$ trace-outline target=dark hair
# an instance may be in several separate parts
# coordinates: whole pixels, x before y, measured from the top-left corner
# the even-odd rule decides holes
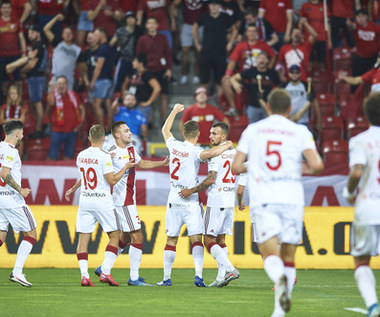
[[[376,93],[372,93],[366,100],[363,105],[363,110],[366,117],[370,124],[374,126],[380,126],[380,93],[378,92]]]
[[[191,139],[196,138],[199,132],[199,126],[197,122],[192,120],[188,120],[190,121],[185,122],[184,127],[184,135],[185,139]]]
[[[7,4],[11,6],[12,8],[12,3],[8,0],[3,0],[1,4],[1,8],[4,4]]]
[[[252,23],[249,23],[246,28],[246,32],[248,28],[251,27],[255,27],[257,31],[257,27],[256,24]]]
[[[111,129],[112,135],[114,136],[117,132],[121,125],[126,124],[126,122],[122,121],[117,121],[113,123]]]
[[[57,77],[56,81],[59,81],[57,80],[61,78],[65,79],[66,83],[68,83],[68,80],[66,76],[62,75],[61,75]]]
[[[271,107],[271,109],[272,113],[277,114],[285,114],[291,105],[291,98],[289,93],[285,89],[281,88],[274,88],[270,93],[268,97],[268,101]]]
[[[144,53],[140,53],[138,54],[134,57],[138,62],[143,64],[144,67],[146,67],[146,60],[147,62],[146,55]]]
[[[251,15],[255,17],[258,15],[258,9],[254,7],[248,7],[244,13],[244,15]]]
[[[148,18],[147,16],[146,22],[147,24],[148,20],[155,20],[156,23],[158,23],[158,19],[157,18],[153,16],[149,16]]]
[[[7,136],[11,134],[16,130],[23,129],[23,123],[19,120],[13,120],[6,122],[3,126],[4,132]]]
[[[107,30],[103,27],[98,27],[94,30],[96,31],[97,29],[100,33],[101,32],[107,36]]]
[[[91,127],[89,131],[89,134],[91,141],[95,141],[95,142],[99,141],[103,139],[105,135],[105,131],[104,127],[99,124],[96,124]]]
[[[224,122],[217,122],[213,124],[212,127],[220,127],[222,129],[223,133],[227,135],[228,137],[229,130],[229,126]]]

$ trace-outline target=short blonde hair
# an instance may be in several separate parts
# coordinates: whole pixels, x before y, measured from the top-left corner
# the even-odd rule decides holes
[[[93,141],[97,142],[102,140],[105,136],[105,131],[104,127],[99,124],[96,124],[91,127],[89,131],[89,135],[92,142]]]

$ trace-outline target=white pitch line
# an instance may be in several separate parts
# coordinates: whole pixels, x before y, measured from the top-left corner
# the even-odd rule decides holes
[[[348,311],[350,311],[360,313],[366,315],[368,314],[368,311],[364,309],[356,307],[352,308],[345,307],[344,309]]]

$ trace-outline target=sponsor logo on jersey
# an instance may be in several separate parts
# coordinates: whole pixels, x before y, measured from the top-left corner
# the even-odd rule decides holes
[[[233,187],[223,187],[223,191],[226,192],[232,192],[236,189]]]
[[[6,158],[6,160],[8,160],[12,162],[14,158],[11,156],[7,155]]]
[[[15,195],[15,192],[11,191],[3,191],[5,192],[0,192],[0,196],[11,196]]]
[[[106,162],[106,166],[108,167],[112,167],[112,162]]]
[[[89,193],[83,192],[82,195],[84,197],[106,197],[106,194],[104,193]]]
[[[129,155],[125,155],[120,158],[119,156],[119,161],[120,159],[129,160],[130,156]]]

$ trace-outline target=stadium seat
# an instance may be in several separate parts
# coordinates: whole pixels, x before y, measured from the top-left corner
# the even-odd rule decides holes
[[[328,140],[323,142],[322,149],[323,158],[326,164],[326,165],[337,164],[342,164],[347,165],[348,163],[348,142],[344,140]]]
[[[313,89],[316,94],[325,94],[330,92],[332,88],[333,81],[333,77],[331,76],[331,72],[325,71],[317,71],[319,72],[314,72],[312,78],[312,85]]]
[[[334,49],[333,50],[333,66],[335,71],[343,70],[345,71],[349,71],[351,74],[352,64],[352,54],[349,48],[336,48]]]
[[[229,123],[230,121],[230,126],[228,139],[232,141],[233,142],[238,142],[242,133],[248,125],[249,124],[248,117],[246,116],[236,116],[232,117],[228,117]]]
[[[330,116],[326,116],[322,117],[322,129],[320,133],[320,140],[321,144],[328,140],[338,140],[343,139],[344,133],[344,127],[342,119],[340,117]]]
[[[351,93],[351,85],[344,81],[339,79],[338,74],[338,72],[334,72],[335,84],[335,96],[339,97],[338,98],[342,95],[350,95]],[[345,73],[347,75],[348,75],[346,71]]]
[[[336,99],[334,95],[329,93],[321,93],[323,94],[318,94],[316,97],[318,101],[319,105],[331,105],[335,107],[336,105]]]
[[[361,116],[347,122],[346,129],[347,140],[348,140],[352,137],[368,129],[369,125],[368,122],[365,117],[363,117]]]
[[[48,156],[48,153],[50,145],[50,136],[49,138],[35,139],[30,139],[26,140],[25,145],[25,152],[27,155],[29,161],[44,160],[46,160]]]

